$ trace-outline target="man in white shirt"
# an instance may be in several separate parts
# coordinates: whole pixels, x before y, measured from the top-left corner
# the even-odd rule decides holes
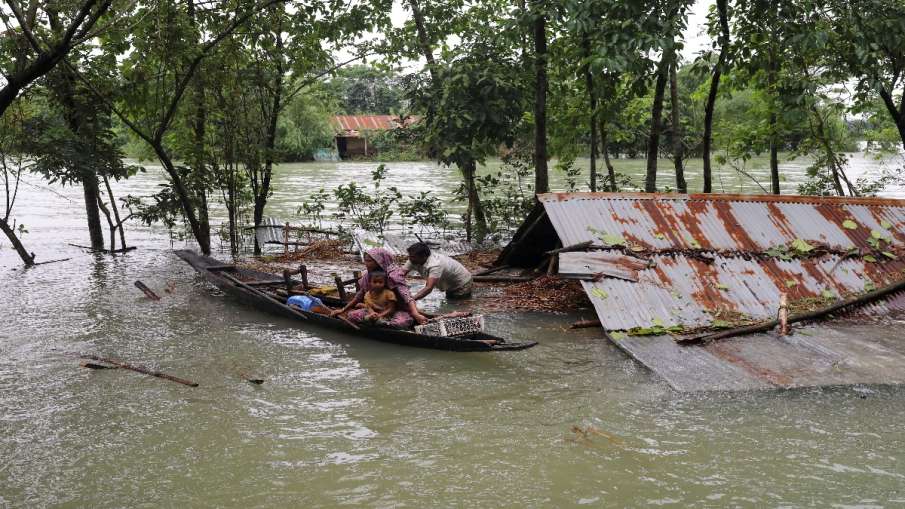
[[[426,284],[413,298],[418,301],[430,293],[435,288],[446,292],[447,297],[453,299],[469,298],[472,290],[472,275],[462,264],[446,255],[431,252],[429,246],[422,242],[411,245],[408,249],[409,260],[403,268],[406,273],[414,270],[426,279]]]

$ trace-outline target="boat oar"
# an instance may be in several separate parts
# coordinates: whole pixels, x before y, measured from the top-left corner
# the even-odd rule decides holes
[[[196,387],[200,384],[191,381],[156,371],[153,371],[140,366],[131,365],[115,359],[107,358],[94,355],[84,354],[80,356],[84,359],[88,359],[112,365],[121,368],[137,372],[151,376],[168,380],[192,387]]]
[[[309,318],[305,314],[298,311],[273,297],[265,292],[251,286],[245,283],[229,274],[220,272],[222,273],[218,274],[244,289],[266,299],[272,303],[276,304],[284,309],[288,310],[296,316],[306,320]]]

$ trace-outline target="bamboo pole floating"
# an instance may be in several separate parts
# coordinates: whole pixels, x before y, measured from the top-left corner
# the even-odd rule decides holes
[[[134,281],[134,286],[141,290],[148,298],[152,300],[159,301],[161,298],[142,282],[138,280]]]
[[[898,282],[870,292],[838,302],[827,307],[812,311],[789,316],[788,324],[817,319],[845,309],[851,307],[855,307],[873,302],[887,296],[900,291],[905,291],[905,279]],[[710,334],[706,334],[682,338],[675,338],[676,343],[683,345],[689,345],[702,343],[749,334],[770,331],[781,322],[777,319],[762,323],[728,330]]]
[[[180,378],[157,371],[153,371],[143,367],[129,364],[115,359],[102,357],[88,354],[84,354],[80,356],[84,359],[88,359],[112,365],[121,368],[137,372],[151,376],[164,379],[192,387],[196,387],[200,384],[184,379]]]

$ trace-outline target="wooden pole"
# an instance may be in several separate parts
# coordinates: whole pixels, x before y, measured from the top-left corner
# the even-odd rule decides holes
[[[160,297],[155,293],[141,281],[136,280],[134,283],[134,286],[141,290],[148,298],[152,300],[159,301]]]
[[[284,255],[288,255],[289,249],[289,239],[290,223],[286,221],[283,232],[284,248]]]
[[[361,276],[361,272],[356,270],[357,271],[353,271],[354,285],[355,285],[356,293],[360,291],[361,289],[360,280]]]
[[[192,387],[196,387],[200,384],[184,379],[180,378],[157,371],[153,371],[143,367],[129,364],[115,359],[86,354],[80,356],[84,359],[88,359],[106,363],[121,368],[137,372],[151,376],[172,381],[178,383]]]
[[[813,311],[789,316],[788,320],[789,324],[817,319],[847,308],[867,304],[897,292],[905,290],[905,279],[891,285],[854,297],[836,303],[827,307]],[[674,339],[678,344],[685,345],[696,344],[749,334],[770,331],[780,323],[778,319],[765,322],[715,333]]]
[[[310,288],[308,280],[308,276],[307,269],[306,265],[302,264],[304,265],[300,265],[299,271],[302,281],[304,290],[308,290]]]
[[[283,272],[283,279],[287,292],[291,291],[293,286],[290,275],[290,271],[288,269],[284,269]]]
[[[346,296],[345,285],[340,277],[337,273],[332,273],[337,289],[339,297],[341,301],[346,301]]]

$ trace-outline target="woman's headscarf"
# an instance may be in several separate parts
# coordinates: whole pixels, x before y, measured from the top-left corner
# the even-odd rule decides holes
[[[382,270],[387,273],[386,286],[390,289],[395,290],[402,300],[407,303],[412,300],[410,290],[406,281],[404,272],[402,268],[396,264],[394,255],[384,248],[373,248],[366,251],[366,254],[373,259]],[[360,292],[358,296],[363,298],[364,292],[370,291],[370,280],[369,273],[366,271],[359,281]]]

